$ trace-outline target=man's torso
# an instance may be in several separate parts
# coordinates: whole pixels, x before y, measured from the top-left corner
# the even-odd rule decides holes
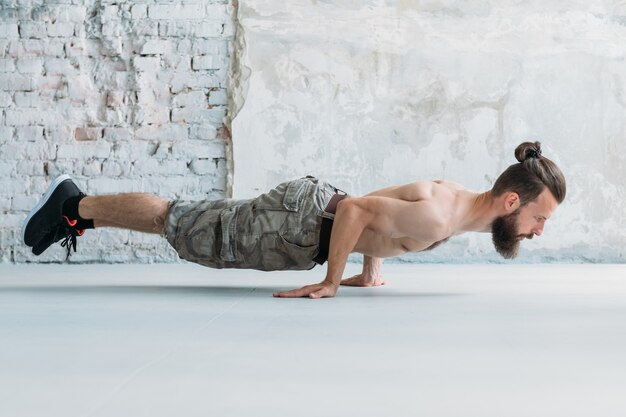
[[[460,216],[463,209],[462,203],[466,200],[460,196],[469,192],[459,184],[448,181],[438,180],[436,181],[420,181],[404,185],[390,187],[379,190],[366,195],[384,197],[409,202],[432,201],[440,211],[446,212],[446,218],[450,219],[450,232],[446,238],[436,241],[418,240],[408,236],[387,236],[365,228],[355,247],[354,251],[370,256],[383,258],[397,256],[407,252],[417,252],[434,248],[447,240],[451,236],[458,233],[453,220]]]

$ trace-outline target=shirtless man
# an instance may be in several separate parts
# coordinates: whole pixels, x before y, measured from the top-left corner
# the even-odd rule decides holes
[[[490,191],[476,193],[449,181],[422,181],[383,189],[361,197],[350,197],[326,182],[310,177],[287,182],[256,198],[247,200],[187,201],[169,201],[150,194],[136,193],[86,197],[67,175],[57,178],[24,222],[23,240],[37,256],[55,242],[64,239],[61,245],[76,250],[76,238],[90,227],[117,227],[164,235],[182,258],[214,268],[247,268],[265,270],[309,269],[328,260],[326,278],[320,283],[289,291],[275,293],[274,297],[333,297],[340,285],[376,286],[385,284],[379,273],[383,258],[432,249],[453,236],[468,232],[491,232],[495,248],[505,258],[515,258],[521,240],[541,235],[546,221],[566,196],[565,178],[556,164],[542,156],[539,142],[524,142],[514,151],[518,163],[509,166],[500,176]],[[341,280],[348,256],[352,251],[365,255],[362,274]]]

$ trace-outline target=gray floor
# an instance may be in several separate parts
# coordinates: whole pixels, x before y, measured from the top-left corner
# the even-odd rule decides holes
[[[107,265],[0,265],[0,416],[117,416],[408,416],[493,417],[626,416],[626,265],[384,265],[388,286],[374,289],[342,288],[337,299],[272,299],[271,292],[321,280],[324,269],[302,272],[263,273],[251,271],[218,271],[188,264],[115,266]],[[349,272],[358,271],[359,265],[349,265]]]

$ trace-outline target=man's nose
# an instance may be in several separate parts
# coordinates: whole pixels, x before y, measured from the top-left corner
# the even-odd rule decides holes
[[[541,236],[543,232],[544,226],[543,224],[540,224],[532,230],[533,233],[538,236]]]

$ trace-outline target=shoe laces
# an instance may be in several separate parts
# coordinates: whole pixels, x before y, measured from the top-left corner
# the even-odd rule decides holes
[[[76,249],[77,236],[82,236],[86,230],[76,229],[75,227],[77,223],[77,220],[70,220],[67,216],[63,216],[65,221],[66,221],[67,225],[63,224],[59,226],[59,230],[57,232],[57,236],[63,239],[61,246],[66,248],[67,250],[66,260],[68,260],[71,254],[72,248],[75,253]]]

